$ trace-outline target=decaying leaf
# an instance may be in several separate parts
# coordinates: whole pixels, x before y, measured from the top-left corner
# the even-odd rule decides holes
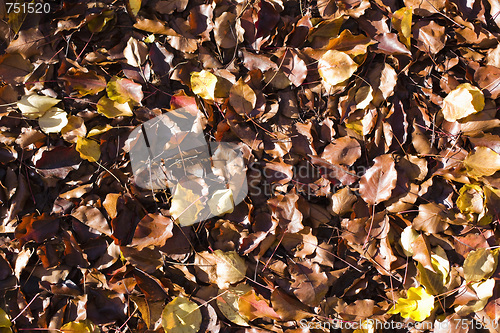
[[[215,283],[221,289],[227,288],[232,284],[239,282],[246,276],[246,265],[244,259],[241,257],[234,251],[224,252],[220,250],[216,250],[213,253],[205,252],[199,252],[195,258],[195,263],[199,266],[195,269],[201,274],[198,275],[201,280],[206,282]]]
[[[478,177],[487,176],[491,176],[500,169],[500,155],[494,151],[489,148],[480,146],[470,153],[468,155],[465,159],[463,163],[467,169],[467,173],[474,178]]]
[[[61,131],[68,123],[67,113],[63,110],[57,107],[53,107],[45,112],[42,116],[38,119],[39,125],[43,132],[48,133],[46,134],[53,133],[57,133]]]
[[[20,109],[24,116],[28,117],[30,119],[34,119],[38,118],[42,116],[50,109],[59,103],[61,100],[46,96],[42,96],[37,94],[23,96],[17,103],[18,108]]]
[[[375,205],[388,199],[391,197],[392,190],[395,188],[397,180],[397,172],[395,168],[395,164],[393,158],[389,155],[382,155],[374,158],[375,164],[361,177],[360,184],[360,189],[359,191],[363,199],[366,202],[371,205]]]

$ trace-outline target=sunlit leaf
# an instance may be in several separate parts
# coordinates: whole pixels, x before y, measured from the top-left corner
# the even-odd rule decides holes
[[[123,52],[128,64],[134,67],[140,67],[146,60],[148,53],[148,49],[147,45],[143,42],[136,39],[132,37],[130,37],[125,48]]]
[[[388,314],[395,314],[399,313],[402,317],[406,318],[410,318],[416,321],[421,321],[429,317],[434,308],[434,296],[429,294],[423,287],[413,287],[407,290],[407,298],[401,298],[397,300],[395,305],[388,311]]]
[[[476,150],[469,153],[464,162],[468,174],[473,177],[491,176],[500,169],[500,155],[494,151],[489,148],[480,146],[476,148]]]
[[[46,96],[37,95],[37,94],[23,96],[17,103],[18,107],[21,111],[23,115],[30,119],[35,119],[44,115],[46,111],[50,109],[60,102],[61,100]]]
[[[393,13],[392,19],[392,23],[394,27],[398,32],[399,37],[400,41],[404,44],[410,49],[411,43],[411,36],[412,14],[412,8],[404,7]]]
[[[492,297],[494,292],[495,285],[496,283],[494,279],[490,279],[483,281],[470,283],[469,286],[473,289],[479,299],[475,302],[469,303],[466,305],[460,305],[455,308],[455,310],[460,316],[465,316],[471,313],[481,311],[486,305],[490,297]]]
[[[256,105],[257,98],[255,93],[252,88],[241,79],[240,79],[231,87],[229,95],[229,101],[231,105],[235,110],[238,114],[242,115],[249,116]]]
[[[318,66],[318,71],[321,77],[328,85],[333,86],[343,82],[351,77],[357,69],[358,65],[352,60],[350,56],[343,52],[338,51],[334,50],[329,50],[319,59]]]
[[[414,230],[411,226],[409,226],[405,228],[401,234],[400,241],[399,241],[403,249],[404,253],[408,256],[412,256],[413,252],[412,245],[419,235],[419,233]]]
[[[386,154],[378,156],[374,159],[375,162],[373,166],[367,170],[365,174],[361,178],[359,192],[362,198],[370,205],[375,205],[390,198],[393,190],[395,188],[397,180],[397,173],[394,161],[391,155]]]
[[[419,280],[420,284],[424,286],[427,290],[433,294],[437,295],[444,291],[444,286],[449,282],[449,277],[450,265],[446,254],[444,250],[440,247],[435,247],[435,253],[431,254],[431,264],[434,272],[426,268],[420,263],[418,263],[417,267],[419,274]]]
[[[464,276],[467,282],[478,282],[482,280],[490,277],[496,269],[498,262],[498,249],[492,250],[484,248],[479,248],[479,249],[469,252],[463,264]]]
[[[94,95],[98,93],[106,88],[106,81],[104,77],[99,75],[94,71],[91,70],[86,72],[72,68],[65,74],[65,75],[61,77],[71,89],[76,90],[79,96]]]
[[[53,133],[57,133],[61,131],[68,123],[67,113],[63,110],[56,107],[54,107],[45,112],[43,116],[38,119],[39,125],[43,132],[48,133],[46,134]]]
[[[197,332],[200,328],[202,320],[202,315],[198,305],[195,303],[183,297],[180,296],[175,298],[166,305],[162,313],[162,324],[165,331],[171,333],[190,333]]]
[[[215,90],[217,82],[217,77],[213,74],[205,70],[200,71],[202,72],[195,72],[191,73],[191,79],[190,79],[192,91],[204,99],[211,100],[215,100]]]
[[[119,103],[108,98],[104,96],[98,102],[97,107],[97,111],[102,114],[108,118],[114,118],[122,116],[133,116],[133,112],[131,107],[128,102],[123,103]]]
[[[256,294],[253,289],[239,297],[238,303],[238,307],[241,314],[245,317],[249,318],[249,320],[253,320],[259,318],[269,318],[279,320],[281,319],[279,315],[269,305],[266,299]]]
[[[453,122],[483,110],[485,103],[483,92],[478,88],[473,86],[468,83],[465,83],[458,86],[444,98],[442,112],[446,121]]]
[[[83,137],[78,137],[77,143],[76,146],[76,150],[80,153],[80,157],[91,162],[95,162],[99,160],[101,154],[100,145],[96,142],[93,140],[88,139]]]
[[[137,103],[141,102],[143,98],[142,85],[136,83],[131,80],[125,78],[121,78],[114,76],[109,81],[106,87],[107,94],[110,99],[115,101],[120,104],[125,103],[129,101],[133,101]]]

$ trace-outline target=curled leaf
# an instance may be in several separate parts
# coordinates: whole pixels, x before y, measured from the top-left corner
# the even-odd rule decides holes
[[[434,308],[434,296],[429,294],[423,287],[413,287],[407,290],[407,299],[402,298],[398,299],[396,303],[388,312],[388,314],[395,314],[399,313],[402,317],[406,318],[410,318],[416,321],[421,321],[429,317],[431,313]]]

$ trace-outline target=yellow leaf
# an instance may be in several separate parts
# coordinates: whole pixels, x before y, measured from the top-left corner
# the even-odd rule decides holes
[[[238,302],[238,306],[240,313],[249,318],[249,320],[253,320],[259,318],[269,318],[277,320],[281,320],[280,316],[274,311],[265,298],[263,298],[255,293],[253,289],[248,292],[240,297]]]
[[[105,125],[99,125],[91,129],[87,135],[87,137],[89,137],[99,135],[104,133],[113,128],[111,125],[107,124]]]
[[[204,206],[201,200],[201,196],[195,193],[190,189],[185,188],[180,184],[178,184],[175,189],[172,200],[171,204],[170,213],[173,218],[178,221],[181,226],[188,226],[200,221],[198,217],[199,212],[203,210]]]
[[[434,296],[429,294],[423,287],[413,287],[407,290],[407,299],[402,298],[398,299],[396,303],[388,312],[388,314],[395,314],[400,313],[402,317],[406,318],[410,318],[416,321],[421,321],[429,317],[431,313],[434,308]]]
[[[43,132],[48,133],[46,134],[53,133],[58,133],[68,124],[67,113],[63,110],[57,107],[53,107],[46,112],[43,116],[38,119],[39,125]]]
[[[434,249],[435,253],[431,254],[431,264],[434,271],[433,272],[426,268],[420,263],[418,263],[417,267],[419,274],[419,283],[425,287],[428,291],[434,294],[439,294],[444,290],[444,286],[448,283],[449,279],[450,264],[445,251],[440,247],[438,246]]]
[[[496,269],[498,262],[498,249],[492,250],[484,248],[480,248],[476,250],[469,252],[463,264],[464,276],[467,282],[477,282],[490,277]]]
[[[86,321],[81,321],[77,322],[75,321],[67,323],[60,328],[61,333],[99,333],[100,331],[98,327],[88,320],[84,320]]]
[[[484,96],[482,91],[468,83],[465,83],[458,86],[444,98],[442,112],[446,121],[453,122],[483,110],[485,103]]]
[[[127,0],[128,4],[127,8],[128,8],[130,13],[134,16],[136,16],[138,13],[140,9],[142,4],[142,0]]]
[[[204,99],[211,100],[215,100],[215,92],[217,81],[217,77],[213,74],[205,70],[200,71],[202,72],[195,72],[191,73],[191,79],[190,79],[192,91]]]
[[[253,290],[252,287],[244,283],[241,283],[236,286],[232,286],[225,290],[227,292],[220,292],[221,296],[217,297],[217,305],[219,309],[226,318],[232,322],[238,325],[243,326],[249,326],[248,321],[249,319],[239,312],[239,298],[245,294]]]
[[[0,327],[10,327],[12,326],[12,322],[11,322],[7,313],[1,308],[0,309]]]
[[[405,228],[401,234],[400,241],[399,241],[402,247],[405,254],[405,255],[409,256],[413,256],[413,252],[412,245],[414,241],[418,238],[419,234],[419,233],[414,230],[411,226],[409,226]]]
[[[30,119],[35,119],[44,115],[46,111],[50,109],[60,102],[61,100],[46,96],[42,96],[35,94],[31,95],[26,95],[21,98],[17,103],[19,109],[23,115]]]
[[[211,198],[208,202],[208,204],[212,213],[217,216],[220,216],[227,213],[232,213],[234,209],[233,193],[231,189],[225,189],[221,190],[218,190],[213,194]]]
[[[375,333],[376,331],[376,324],[374,320],[372,319],[368,319],[361,322],[360,328],[353,331],[353,333]]]
[[[115,118],[121,116],[134,116],[130,105],[128,102],[121,104],[106,97],[102,97],[98,102],[97,107],[97,111],[102,114],[108,118]]]
[[[411,46],[411,36],[412,14],[412,8],[404,7],[400,9],[393,13],[392,22],[393,26],[398,32],[399,37],[400,41],[408,47],[408,50]]]
[[[500,155],[494,151],[489,148],[480,146],[481,147],[476,147],[476,150],[468,155],[463,162],[467,170],[467,174],[475,178],[485,176],[491,176],[500,169]]]
[[[357,69],[358,65],[352,60],[350,56],[343,52],[338,51],[334,50],[329,50],[319,59],[318,66],[318,71],[323,80],[327,83],[327,85],[333,86],[337,84],[341,83],[350,78]]]
[[[80,157],[91,162],[96,162],[100,157],[101,153],[100,149],[100,145],[96,142],[92,140],[84,138],[85,137],[78,137],[77,143],[76,146],[76,150],[80,153]]]
[[[110,20],[111,21],[115,16],[115,14],[113,10],[104,10],[104,11],[93,18],[88,22],[87,26],[90,32],[95,33],[101,32]]]
[[[476,185],[465,184],[459,191],[460,194],[456,201],[457,206],[463,214],[479,214],[483,212],[484,208],[484,197],[482,188],[480,186]]]
[[[202,315],[198,305],[195,303],[183,297],[176,297],[166,305],[162,313],[162,324],[165,332],[174,333],[191,333],[199,331],[202,320]]]

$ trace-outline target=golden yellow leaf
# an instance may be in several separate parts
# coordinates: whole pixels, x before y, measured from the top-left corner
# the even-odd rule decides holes
[[[396,303],[388,312],[388,314],[395,314],[400,313],[402,317],[406,318],[410,318],[416,321],[421,321],[429,317],[431,313],[434,308],[434,296],[430,294],[422,287],[413,287],[407,290],[407,299],[402,298],[398,299]]]
[[[217,81],[217,76],[206,70],[203,70],[199,72],[195,72],[191,73],[191,79],[190,79],[192,91],[204,99],[211,100],[215,100],[215,92]]]
[[[411,36],[412,14],[412,8],[404,7],[393,13],[392,19],[392,23],[394,27],[398,32],[399,37],[400,41],[408,47],[408,50],[411,46]]]
[[[130,104],[127,102],[121,104],[108,98],[104,96],[98,102],[97,107],[97,111],[102,114],[108,118],[115,118],[121,116],[134,116]]]
[[[465,158],[464,162],[463,162],[467,170],[467,174],[475,178],[485,176],[491,176],[500,169],[500,155],[494,151],[487,147],[479,146]]]
[[[68,124],[67,113],[63,110],[59,108],[54,107],[45,112],[43,116],[38,119],[39,125],[43,132],[48,133],[46,134],[53,133],[58,133]]]
[[[199,252],[195,257],[195,270],[199,273],[198,276],[202,281],[206,282],[215,283],[221,289],[228,288],[230,284],[233,284],[238,282],[245,278],[247,268],[244,259],[238,255],[237,251],[231,251],[225,252],[220,250],[216,250],[212,253],[206,252]]]
[[[30,119],[35,119],[44,115],[46,111],[50,109],[60,102],[61,100],[54,98],[46,96],[37,95],[37,94],[23,96],[17,103],[19,109],[23,115]]]
[[[350,56],[343,52],[338,51],[334,50],[329,50],[319,59],[318,66],[318,71],[321,77],[328,85],[333,86],[337,84],[341,83],[350,78],[357,69],[358,65],[352,60]]]
[[[67,323],[60,328],[61,333],[99,333],[100,331],[98,327],[88,320],[84,320],[86,321],[80,321],[78,322],[74,321]]]
[[[10,327],[12,326],[12,322],[11,322],[7,313],[1,308],[0,309],[0,327]]]
[[[82,137],[78,137],[76,146],[76,150],[80,153],[80,157],[91,162],[96,162],[100,157],[101,153],[100,149],[100,145],[96,142],[92,140]]]
[[[444,98],[442,112],[446,121],[453,122],[483,110],[485,103],[483,92],[478,88],[473,86],[468,83],[465,83],[458,86]]]
[[[105,125],[99,125],[93,128],[88,132],[87,137],[95,136],[101,134],[102,134],[113,128],[111,125],[107,124]]]
[[[198,332],[202,321],[202,315],[198,305],[195,303],[183,297],[176,297],[166,305],[162,313],[162,324],[165,332],[174,333],[189,333]]]
[[[64,140],[73,143],[77,142],[77,136],[86,136],[86,127],[83,118],[76,116],[69,115],[68,118],[68,123],[65,127],[61,129],[61,134]]]

